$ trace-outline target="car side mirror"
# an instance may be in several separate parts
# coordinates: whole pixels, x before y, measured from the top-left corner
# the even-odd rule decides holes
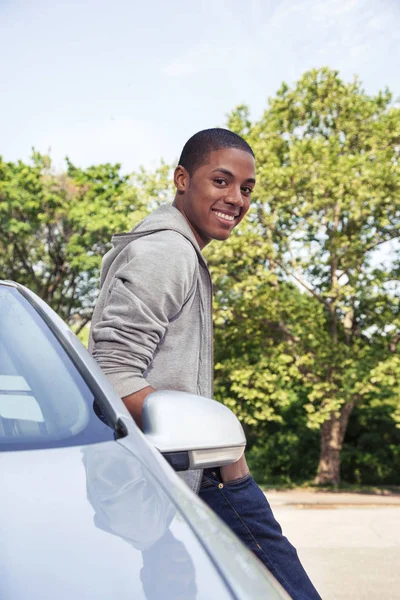
[[[157,391],[147,396],[144,402],[142,412],[142,422],[143,432],[148,441],[157,448],[176,471],[204,468],[210,468],[230,464],[239,460],[243,453],[246,445],[246,440],[243,429],[239,421],[229,408],[218,402],[204,397],[184,392],[166,391]]]

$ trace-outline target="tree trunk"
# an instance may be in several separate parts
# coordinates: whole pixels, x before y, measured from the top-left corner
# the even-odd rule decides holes
[[[317,474],[314,480],[316,484],[321,484],[336,485],[340,483],[340,472],[341,452],[345,435],[347,429],[349,418],[354,406],[354,401],[344,405],[338,417],[337,413],[332,414],[329,420],[325,421],[321,427],[321,447],[320,456]]]

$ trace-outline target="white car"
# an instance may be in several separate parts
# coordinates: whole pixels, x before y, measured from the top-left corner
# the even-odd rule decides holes
[[[223,405],[201,397],[187,398],[183,393],[157,392],[149,397],[144,408],[144,435],[138,428],[91,356],[62,320],[41,300],[26,288],[13,282],[0,281],[0,599],[5,600],[139,600],[143,599],[176,600],[224,600],[289,599],[288,595],[258,560],[187,486],[172,469],[210,467],[238,460],[245,446],[243,431],[235,416]]]

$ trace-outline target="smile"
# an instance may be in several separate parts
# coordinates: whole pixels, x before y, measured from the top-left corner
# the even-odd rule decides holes
[[[214,214],[220,218],[226,221],[232,222],[234,221],[236,217],[232,215],[228,215],[228,214],[213,210]]]

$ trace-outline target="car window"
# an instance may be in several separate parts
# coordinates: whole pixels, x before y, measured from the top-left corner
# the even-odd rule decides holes
[[[0,450],[11,450],[80,445],[113,439],[113,429],[107,425],[91,391],[59,342],[39,315],[26,299],[14,288],[0,287]]]

